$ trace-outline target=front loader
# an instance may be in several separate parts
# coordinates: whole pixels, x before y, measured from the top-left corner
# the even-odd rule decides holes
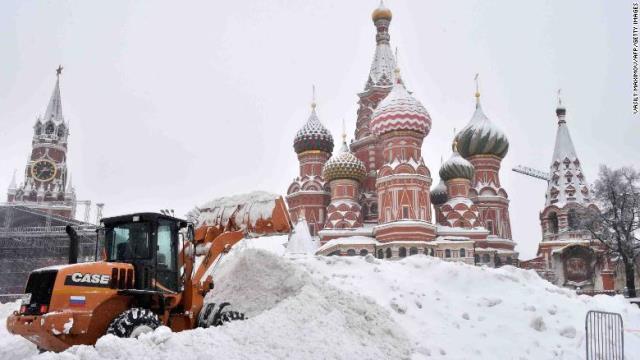
[[[271,216],[259,215],[257,219],[247,215],[239,224],[237,214],[250,208],[252,204],[238,204],[227,208],[228,215],[204,222],[196,230],[192,223],[168,215],[153,213],[139,213],[102,219],[96,244],[96,261],[36,269],[30,274],[20,308],[7,318],[7,328],[10,333],[21,335],[37,345],[39,349],[58,352],[79,344],[95,344],[98,338],[106,334],[112,334],[121,337],[136,337],[163,324],[175,331],[220,325],[228,321],[244,319],[244,314],[232,309],[228,303],[204,305],[204,298],[214,287],[211,269],[232,246],[245,237],[279,234],[288,234],[291,230],[291,222],[282,197],[273,200]],[[73,228],[68,230],[73,245],[74,241]],[[70,263],[74,257],[72,245],[70,252]]]

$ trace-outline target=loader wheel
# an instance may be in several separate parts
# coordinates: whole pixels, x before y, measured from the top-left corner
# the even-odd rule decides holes
[[[139,308],[133,308],[124,312],[112,321],[107,330],[107,334],[112,334],[118,337],[127,338],[136,338],[142,334],[145,333],[151,332],[161,325],[161,322],[156,314],[147,309]]]
[[[228,322],[239,320],[245,320],[247,319],[243,313],[226,308],[230,305],[228,302],[223,302],[217,308],[215,303],[209,303],[204,305],[198,316],[198,327],[207,328],[213,326],[220,326]]]
[[[230,305],[227,301],[223,303],[221,303],[217,310],[210,319],[210,326],[219,326],[223,325],[228,322],[240,320],[244,320],[246,319],[244,314],[240,312],[229,309],[225,310],[226,307]]]

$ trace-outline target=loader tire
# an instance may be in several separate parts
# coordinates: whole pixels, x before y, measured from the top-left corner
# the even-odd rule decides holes
[[[107,334],[112,334],[118,337],[125,338],[135,338],[144,333],[151,332],[160,326],[161,323],[157,315],[148,309],[138,308],[134,308],[126,311],[121,314],[112,321],[107,330]]]
[[[231,309],[224,309],[231,304],[227,302],[220,304],[220,305],[215,313],[210,318],[210,326],[220,326],[232,321],[244,320],[246,319],[245,314]]]

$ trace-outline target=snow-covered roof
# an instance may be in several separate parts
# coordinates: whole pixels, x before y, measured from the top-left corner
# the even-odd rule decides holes
[[[312,106],[312,111],[307,121],[297,133],[294,139],[294,148],[297,154],[309,150],[320,150],[329,153],[333,152],[334,142],[331,133],[326,129],[317,116],[315,102]]]
[[[352,179],[360,182],[366,175],[366,168],[362,161],[353,155],[349,150],[345,140],[343,140],[342,146],[339,152],[331,157],[325,164],[323,168],[323,178],[328,182],[337,179]]]
[[[550,168],[550,179],[546,193],[546,206],[555,205],[561,208],[568,203],[575,203],[583,205],[587,205],[591,203],[591,197],[588,184],[573,144],[565,118],[566,110],[563,108],[558,108],[556,112],[558,116],[558,125],[554,150]]]
[[[418,132],[425,136],[430,132],[432,121],[427,111],[423,105],[409,93],[400,79],[396,79],[392,90],[380,103],[373,112],[371,119],[371,130],[378,136],[391,131],[400,130],[409,130]]]
[[[442,164],[439,173],[440,178],[446,181],[453,179],[460,178],[471,180],[473,179],[475,168],[469,161],[465,159],[454,149],[450,158]]]
[[[486,154],[493,155],[503,158],[508,153],[509,143],[505,133],[495,125],[484,113],[481,105],[478,99],[474,113],[468,125],[461,130],[456,136],[458,150],[463,157],[467,158],[474,155]]]
[[[378,245],[380,244],[375,238],[363,236],[352,236],[348,237],[344,237],[333,239],[329,241],[316,250],[320,252],[339,245]]]

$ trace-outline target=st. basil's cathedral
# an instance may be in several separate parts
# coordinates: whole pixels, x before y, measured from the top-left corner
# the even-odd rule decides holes
[[[509,149],[508,137],[484,114],[476,81],[476,104],[468,124],[453,136],[450,157],[438,168],[439,182],[434,185],[431,172],[421,155],[422,142],[431,130],[432,120],[427,110],[406,87],[390,45],[389,25],[392,19],[392,12],[382,4],[371,14],[376,33],[376,50],[364,89],[359,95],[354,138],[348,145],[344,131],[339,149],[334,154],[334,139],[318,118],[314,99],[309,118],[294,137],[294,148],[299,160],[299,174],[288,188],[287,199],[292,219],[307,222],[310,233],[321,241],[316,254],[350,256],[372,254],[378,258],[395,259],[417,254],[423,254],[449,260],[494,267],[514,265],[535,270],[542,277],[557,285],[573,288],[585,293],[612,293],[624,288],[624,272],[603,250],[601,245],[579,226],[578,214],[581,208],[597,208],[591,197],[590,190],[568,131],[565,108],[559,100],[556,110],[558,124],[550,171],[537,176],[548,182],[544,207],[539,214],[542,234],[536,258],[519,262],[511,231],[508,194],[499,181],[501,164]]]
[[[292,219],[306,219],[312,234],[318,236],[321,244],[318,253],[324,255],[356,255],[374,254],[379,258],[399,258],[416,254],[423,254],[475,264],[494,266],[516,263],[518,257],[511,234],[507,192],[500,184],[499,172],[502,159],[506,156],[509,146],[507,137],[483,112],[480,101],[480,93],[476,92],[476,106],[470,121],[452,140],[452,155],[439,168],[440,183],[434,186],[431,172],[421,155],[423,140],[430,132],[432,120],[427,110],[405,87],[390,44],[389,26],[392,19],[392,12],[382,4],[371,14],[376,31],[376,47],[373,62],[363,91],[359,94],[355,138],[348,145],[344,134],[339,150],[334,153],[334,139],[318,118],[315,101],[311,106],[311,113],[307,121],[294,137],[294,148],[300,164],[298,176],[289,187],[287,197]]]

